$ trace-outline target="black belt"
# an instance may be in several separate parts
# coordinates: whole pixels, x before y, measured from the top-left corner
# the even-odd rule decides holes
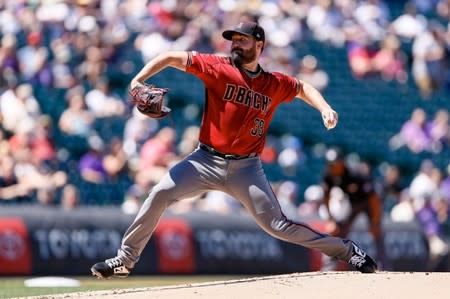
[[[225,159],[236,160],[244,159],[254,157],[256,156],[256,153],[252,153],[247,155],[242,155],[226,154],[216,151],[215,149],[205,144],[201,143],[199,144],[199,148],[208,152],[211,154]]]

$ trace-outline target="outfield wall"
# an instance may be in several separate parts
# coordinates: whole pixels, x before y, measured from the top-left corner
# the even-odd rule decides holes
[[[275,274],[318,270],[320,266],[320,254],[273,238],[260,229],[248,215],[221,215],[202,212],[191,212],[182,215],[164,214],[155,232],[144,251],[133,273],[138,274]],[[0,275],[89,275],[91,265],[107,258],[115,256],[123,234],[135,216],[124,215],[118,207],[84,207],[69,212],[56,208],[25,206],[13,206],[0,208]],[[427,271],[428,246],[420,227],[415,223],[392,223],[386,222],[384,226],[386,254],[393,270],[402,271]],[[366,224],[361,220],[355,226],[350,237],[376,257],[376,252],[372,236],[366,232]],[[319,230],[323,227],[323,222],[315,220],[306,221]]]

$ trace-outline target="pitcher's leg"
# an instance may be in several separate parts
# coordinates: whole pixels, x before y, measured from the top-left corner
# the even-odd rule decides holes
[[[199,161],[195,154],[193,159],[189,158],[182,161],[173,167],[151,191],[139,211],[134,220],[125,233],[123,238],[121,247],[118,251],[118,256],[127,268],[133,268],[139,257],[153,233],[158,223],[161,216],[169,205],[178,200],[191,197],[200,194],[208,189],[204,179],[207,174],[202,168],[194,165],[193,160]]]
[[[286,217],[282,212],[280,207],[273,195],[266,194],[266,200],[273,202],[272,208],[264,211],[257,212],[252,205],[254,201],[258,202],[264,199],[256,197],[240,200],[253,216],[258,225],[271,235],[279,239],[306,247],[306,248],[315,249],[320,251],[327,255],[347,262],[351,256],[352,252],[351,242],[326,234],[321,233],[313,229],[305,223],[295,222],[288,219]]]
[[[172,192],[177,190],[173,189],[178,185],[171,179],[169,173],[154,187],[140,209],[133,222],[128,228],[123,237],[121,247],[118,251],[118,257],[120,257],[128,268],[133,268],[139,257],[153,233],[163,213],[170,204],[181,198]],[[194,196],[202,192],[202,190],[197,190],[187,193],[182,193],[187,197]],[[189,186],[193,187],[194,183]]]
[[[122,244],[117,256],[95,264],[91,268],[92,274],[100,278],[119,277],[126,277],[139,259],[139,257],[155,229],[160,218],[165,209],[172,203],[177,200],[196,195],[223,185],[226,172],[226,164],[222,159],[218,159],[211,155],[207,155],[204,151],[196,150],[191,154],[172,168],[153,189],[144,203],[133,222],[127,230],[122,240]]]
[[[320,233],[303,223],[297,223],[290,220],[285,217],[266,177],[258,159],[254,159],[252,165],[244,165],[239,169],[235,170],[227,182],[227,187],[230,194],[240,201],[254,218],[258,224],[267,232],[277,238],[309,248],[318,250],[332,257],[347,261],[349,260],[352,254],[352,246],[351,242],[325,234]]]

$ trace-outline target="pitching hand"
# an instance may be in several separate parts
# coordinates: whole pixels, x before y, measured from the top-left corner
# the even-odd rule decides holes
[[[321,113],[323,121],[324,126],[329,130],[334,128],[337,124],[338,120],[338,116],[337,112],[330,108],[323,110]]]

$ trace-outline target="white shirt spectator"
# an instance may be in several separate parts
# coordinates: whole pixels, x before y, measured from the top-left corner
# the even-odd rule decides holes
[[[3,119],[2,123],[5,129],[14,133],[20,125],[23,130],[26,123],[30,130],[32,129],[40,114],[40,110],[38,102],[32,94],[32,87],[28,84],[22,84],[17,87],[15,92],[11,89],[6,90],[0,97],[0,114],[2,115]]]
[[[86,105],[91,112],[97,117],[106,117],[116,115],[122,115],[125,110],[125,106],[118,96],[115,95],[110,92],[106,82],[98,82],[94,89],[90,90],[85,97]]]
[[[426,29],[427,25],[427,20],[423,15],[403,14],[394,20],[391,24],[391,30],[397,35],[403,38],[410,40],[414,39],[415,37]]]

